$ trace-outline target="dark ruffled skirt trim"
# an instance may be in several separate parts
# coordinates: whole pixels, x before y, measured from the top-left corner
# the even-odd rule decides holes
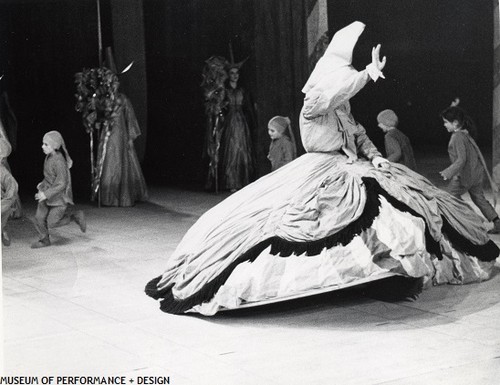
[[[247,262],[252,262],[267,248],[271,245],[271,254],[287,257],[293,254],[304,254],[308,256],[319,255],[324,248],[328,249],[338,246],[344,246],[348,244],[358,235],[371,226],[374,220],[380,213],[380,201],[379,196],[383,196],[392,206],[401,211],[407,212],[416,217],[424,218],[413,209],[393,197],[384,190],[374,178],[363,177],[367,198],[366,204],[360,217],[340,231],[325,238],[309,242],[294,242],[285,240],[278,237],[271,237],[257,244],[241,255],[216,277],[205,285],[197,292],[182,300],[174,299],[170,286],[158,291],[157,286],[161,279],[161,275],[150,281],[146,286],[145,291],[147,295],[155,299],[161,299],[160,309],[165,312],[175,314],[181,314],[199,304],[210,301],[240,263]],[[497,258],[500,251],[494,242],[490,241],[483,245],[475,245],[455,230],[443,216],[443,224],[442,231],[456,249],[474,256],[483,261],[491,261]],[[434,255],[439,259],[443,258],[439,244],[431,235],[426,224],[425,229],[426,248],[428,252]]]
[[[474,244],[469,240],[464,237],[454,229],[448,221],[443,218],[443,222],[442,231],[445,234],[452,245],[457,250],[468,254],[474,256],[481,261],[488,262],[494,261],[499,255],[499,249],[497,245],[490,239],[486,244],[482,245],[478,245]]]

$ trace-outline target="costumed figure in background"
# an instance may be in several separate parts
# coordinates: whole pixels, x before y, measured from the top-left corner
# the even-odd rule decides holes
[[[146,294],[161,301],[161,310],[172,313],[196,312],[211,316],[220,310],[259,305],[310,295],[388,278],[380,282],[391,282],[386,294],[398,298],[414,298],[424,286],[447,283],[462,284],[490,278],[499,249],[490,239],[480,217],[464,202],[437,188],[426,179],[405,166],[385,160],[351,113],[349,100],[370,81],[381,77],[387,59],[380,60],[380,44],[372,50],[372,62],[360,72],[351,65],[353,49],[365,25],[355,22],[336,33],[303,89],[305,97],[300,116],[300,130],[302,142],[307,153],[240,190],[202,215],[186,234],[172,255],[168,256],[165,273],[146,284]]]
[[[251,182],[254,172],[254,164],[251,134],[250,129],[253,125],[253,109],[249,94],[241,87],[238,84],[241,68],[246,59],[235,64],[230,44],[230,56],[231,61],[227,65],[228,77],[229,77],[226,89],[226,94],[228,101],[228,108],[226,113],[222,145],[223,149],[222,167],[224,175],[224,188],[233,192],[245,186]]]
[[[279,116],[275,116],[268,122],[268,131],[271,141],[268,154],[268,158],[271,163],[271,171],[274,171],[295,159],[296,157],[296,145],[294,135],[291,126],[291,120],[287,117]]]
[[[5,246],[10,246],[10,237],[5,228],[13,209],[16,199],[18,191],[18,184],[4,164],[3,160],[8,157],[11,151],[11,144],[5,139],[0,137],[0,177],[1,199],[1,216],[2,244]]]
[[[115,82],[117,110],[113,113],[110,129],[102,131],[97,155],[100,179],[99,193],[100,203],[105,206],[119,206],[123,207],[132,206],[138,201],[146,201],[148,196],[146,184],[135,148],[134,141],[141,133],[140,128],[131,103],[127,96],[119,91],[119,80]],[[105,66],[118,75],[109,46],[106,52],[106,61]],[[130,65],[125,70],[120,73],[123,73],[129,69]]]
[[[5,91],[2,79],[3,75],[0,78],[0,137],[7,141],[11,147],[12,151],[16,151],[17,141],[17,119],[9,103],[7,91]],[[22,205],[18,193],[16,192],[11,208],[11,212],[10,217],[15,219],[22,217]],[[2,158],[2,163],[9,172],[10,174],[11,169],[7,160],[7,156]]]
[[[218,192],[219,184],[219,167],[221,140],[224,127],[224,117],[223,110],[227,105],[228,102],[226,98],[225,88],[224,84],[227,78],[227,73],[225,68],[227,62],[225,58],[218,56],[213,56],[206,60],[202,75],[203,79],[201,86],[203,90],[206,119],[205,143],[204,147],[203,158],[208,158],[209,166],[205,188],[208,189],[215,187],[215,192]]]

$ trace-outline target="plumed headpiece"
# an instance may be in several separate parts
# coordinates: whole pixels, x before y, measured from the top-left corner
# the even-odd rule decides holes
[[[69,168],[71,168],[73,163],[66,148],[64,140],[61,134],[57,131],[50,131],[44,135],[43,140],[46,143],[56,150],[61,149],[64,153],[68,167]]]
[[[0,138],[0,158],[6,158],[10,155],[12,148],[9,142],[4,138]]]
[[[365,26],[362,22],[356,21],[336,32],[324,54],[317,63],[308,80],[304,86],[301,92],[306,93],[314,87],[327,75],[345,68],[346,69],[351,66],[352,62],[353,51],[359,37],[364,30]]]

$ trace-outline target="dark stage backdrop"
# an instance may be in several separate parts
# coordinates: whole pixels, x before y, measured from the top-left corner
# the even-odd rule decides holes
[[[477,123],[479,144],[485,152],[491,152],[492,121],[493,47],[493,1],[462,0],[458,1],[404,0],[392,1],[376,0],[368,2],[361,0],[328,0],[329,30],[335,31],[355,20],[363,21],[367,26],[356,47],[354,61],[356,68],[361,69],[371,60],[370,53],[371,47],[378,43],[382,43],[382,54],[388,57],[384,71],[386,79],[370,85],[352,100],[354,115],[367,129],[370,136],[379,147],[383,144],[383,135],[377,127],[376,116],[382,110],[388,108],[395,110],[399,116],[401,129],[408,134],[417,150],[440,151],[446,155],[449,135],[444,128],[439,114],[456,96],[460,97],[462,107],[469,111]]]
[[[271,1],[260,1],[255,1],[256,15],[255,52],[257,64],[256,69],[256,93],[257,97],[259,130],[257,143],[259,174],[262,175],[270,171],[270,164],[266,157],[268,152],[270,141],[267,130],[267,124],[271,118],[277,115],[290,117],[292,127],[299,146],[298,153],[304,152],[299,139],[299,114],[302,106],[303,98],[301,90],[309,75],[307,55],[307,16],[310,11],[310,5],[314,1],[293,0]]]
[[[148,179],[168,184],[181,183],[202,186],[207,166],[202,160],[203,139],[205,132],[205,122],[201,84],[202,80],[202,71],[206,60],[214,54],[229,58],[229,41],[232,40],[234,54],[237,61],[250,57],[241,69],[240,84],[253,94],[255,90],[254,11],[252,1],[236,1],[221,0],[206,1],[200,0],[150,0],[144,2],[144,10],[148,91],[148,109],[149,129],[144,168]]]
[[[205,126],[201,88],[202,72],[205,60],[214,54],[229,58],[228,44],[231,39],[236,62],[248,58],[241,70],[240,84],[249,92],[256,108],[256,125],[251,129],[257,163],[257,177],[270,171],[270,165],[266,157],[270,140],[267,133],[267,123],[274,115],[286,115],[292,117],[294,130],[298,133],[298,118],[302,97],[300,90],[307,77],[306,69],[305,0],[278,0],[274,1],[252,0],[197,0],[169,1],[144,1],[146,34],[146,51],[148,67],[149,113],[150,128],[145,167],[150,178],[157,178],[168,183],[193,181],[200,186],[208,167],[201,159]]]
[[[204,61],[212,55],[228,56],[228,41],[232,40],[236,61],[249,57],[242,69],[241,83],[251,93],[257,108],[257,124],[253,132],[260,176],[269,170],[266,155],[268,146],[267,121],[274,115],[290,115],[297,134],[299,113],[303,96],[300,91],[308,76],[306,50],[306,17],[314,0],[126,0],[127,11],[121,8],[122,0],[103,0],[103,46],[115,45],[118,63],[123,67],[141,51],[137,77],[131,72],[125,82],[129,89],[125,90],[146,122],[147,111],[147,138],[143,166],[148,183],[188,184],[202,189],[206,166],[201,160],[205,124],[200,84]],[[355,117],[364,124],[377,145],[381,144],[382,135],[376,126],[375,117],[380,109],[391,108],[400,114],[402,127],[420,149],[434,143],[445,153],[448,136],[436,115],[456,96],[461,96],[464,105],[478,121],[480,143],[486,151],[489,147],[491,132],[492,44],[492,5],[490,1],[374,0],[328,0],[330,34],[357,18],[368,25],[356,49],[354,64],[359,69],[369,62],[371,45],[380,42],[389,60],[385,72],[387,79],[367,87],[352,101]],[[73,181],[76,199],[88,200],[90,174],[88,139],[75,108],[73,73],[98,64],[95,0],[0,0],[0,63],[13,108],[19,121],[18,149],[9,160],[23,192],[31,197],[42,175],[43,155],[40,148],[43,133],[54,128],[62,131],[74,160]],[[140,49],[141,33],[144,37],[144,48]],[[140,31],[141,19],[145,29]]]
[[[81,124],[80,117],[74,108],[75,102],[74,74],[83,68],[96,65],[98,61],[95,2],[86,0],[78,1],[49,0],[45,1],[4,1],[0,1],[1,54],[1,70],[5,77],[1,80],[9,95],[12,107],[18,120],[18,130],[17,149],[9,159],[14,175],[18,181],[21,193],[28,194],[31,199],[36,191],[36,184],[44,178],[42,173],[44,156],[41,149],[42,138],[44,133],[51,130],[59,130],[63,135],[70,153],[75,162],[73,170],[73,190],[83,192],[75,197],[88,197],[90,168],[88,158],[88,137]]]

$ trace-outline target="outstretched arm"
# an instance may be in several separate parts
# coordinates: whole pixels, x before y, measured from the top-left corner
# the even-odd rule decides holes
[[[304,107],[303,114],[306,119],[312,119],[325,114],[343,104],[359,92],[368,82],[370,78],[375,81],[379,78],[384,78],[382,71],[386,63],[386,56],[381,61],[380,56],[381,45],[380,44],[372,49],[372,62],[367,66],[365,70],[359,72],[351,66],[346,66],[330,72],[309,91],[307,93],[304,102]]]

